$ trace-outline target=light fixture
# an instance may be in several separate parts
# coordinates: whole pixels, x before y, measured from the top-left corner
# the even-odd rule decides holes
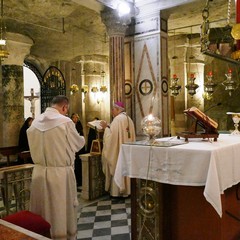
[[[103,80],[106,74],[104,70],[102,70],[100,76],[101,74],[102,79],[103,77]]]
[[[103,93],[107,92],[107,86],[103,85],[100,87],[100,91]]]
[[[85,104],[86,95],[89,91],[89,89],[88,85],[83,85],[81,89],[81,92],[84,94],[83,101]]]
[[[70,93],[71,95],[74,94],[79,91],[79,88],[77,84],[72,84],[70,87]]]
[[[98,92],[98,88],[95,86],[94,85],[91,89],[91,92],[95,93]]]
[[[206,74],[207,79],[206,83],[204,85],[205,89],[204,90],[206,94],[206,98],[209,99],[211,98],[216,86],[217,86],[216,82],[215,84],[213,80],[213,74],[211,70],[207,75]]]
[[[81,92],[85,94],[88,93],[89,90],[88,85],[83,85],[81,89]]]
[[[172,92],[170,93],[174,96],[176,96],[180,93],[181,87],[182,86],[178,85],[178,83],[179,77],[178,79],[176,74],[173,74],[172,83],[170,87],[168,88],[170,88]]]
[[[3,0],[1,0],[1,9],[0,26],[0,57],[2,61],[4,59],[2,58],[7,58],[9,54],[9,53],[6,49],[6,28],[5,21],[3,15]]]
[[[108,86],[104,85],[104,79],[106,74],[104,70],[102,70],[100,74],[101,77],[103,82],[101,87],[100,88],[100,92],[104,93],[107,92],[107,87]]]
[[[120,1],[117,6],[117,10],[120,17],[125,15],[129,14],[131,10],[130,5],[126,2]]]
[[[231,96],[232,92],[237,88],[237,84],[232,78],[232,69],[228,69],[228,73],[226,74],[225,75],[227,79],[222,83],[225,87],[225,90],[229,91],[229,95]]]
[[[141,122],[141,125],[143,133],[148,137],[147,141],[151,143],[153,143],[157,135],[159,135],[161,131],[161,120],[159,118],[155,117],[150,113],[150,114],[143,118]]]
[[[189,79],[189,83],[185,86],[187,89],[189,94],[193,97],[193,95],[197,94],[196,93],[196,89],[200,86],[195,83],[195,79],[196,79],[193,73],[191,73]]]

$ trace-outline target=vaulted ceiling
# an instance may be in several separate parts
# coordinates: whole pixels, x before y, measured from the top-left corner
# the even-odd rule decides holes
[[[108,43],[105,27],[101,20],[100,13],[104,6],[113,7],[113,0],[30,0],[4,0],[3,14],[6,21],[7,31],[18,33],[25,35],[32,39],[34,43],[31,49],[31,56],[41,59],[47,59],[49,62],[59,60],[70,60],[77,56],[81,55],[102,54],[106,55],[108,52]],[[202,10],[206,3],[202,0],[149,0],[135,0],[135,5],[141,10],[144,4],[152,2],[152,7],[156,6],[166,14],[169,15],[169,29],[184,29],[183,32],[190,32],[189,26],[198,26],[196,31],[200,31],[200,25],[202,21]],[[228,0],[211,0],[209,6],[209,21],[215,21],[224,19],[222,24],[226,24]],[[235,13],[235,9],[232,5],[231,14],[232,19]]]

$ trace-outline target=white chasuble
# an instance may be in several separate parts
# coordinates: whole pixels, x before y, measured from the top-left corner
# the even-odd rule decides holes
[[[125,196],[130,195],[130,179],[127,177],[123,177],[125,184],[125,188],[120,190],[116,184],[114,180],[114,175],[117,163],[118,155],[122,144],[128,142],[132,142],[136,140],[135,134],[135,130],[133,122],[130,117],[128,117],[124,111],[115,117],[112,122],[110,128],[106,128],[104,132],[103,142],[102,161],[103,171],[105,175],[105,190],[110,191],[110,195],[115,197],[120,196]]]

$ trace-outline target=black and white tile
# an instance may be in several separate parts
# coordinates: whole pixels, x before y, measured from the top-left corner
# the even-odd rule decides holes
[[[111,198],[107,195],[106,197],[85,206],[80,210],[78,222],[78,231],[77,240],[89,240],[91,239],[96,240],[131,240],[131,217],[130,198]]]

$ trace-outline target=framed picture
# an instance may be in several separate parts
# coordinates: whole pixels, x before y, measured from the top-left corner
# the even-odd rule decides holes
[[[93,140],[92,143],[90,151],[91,154],[101,154],[101,145],[99,140]]]
[[[167,32],[168,31],[167,20],[166,20],[162,18],[161,19],[160,25],[161,31]]]

